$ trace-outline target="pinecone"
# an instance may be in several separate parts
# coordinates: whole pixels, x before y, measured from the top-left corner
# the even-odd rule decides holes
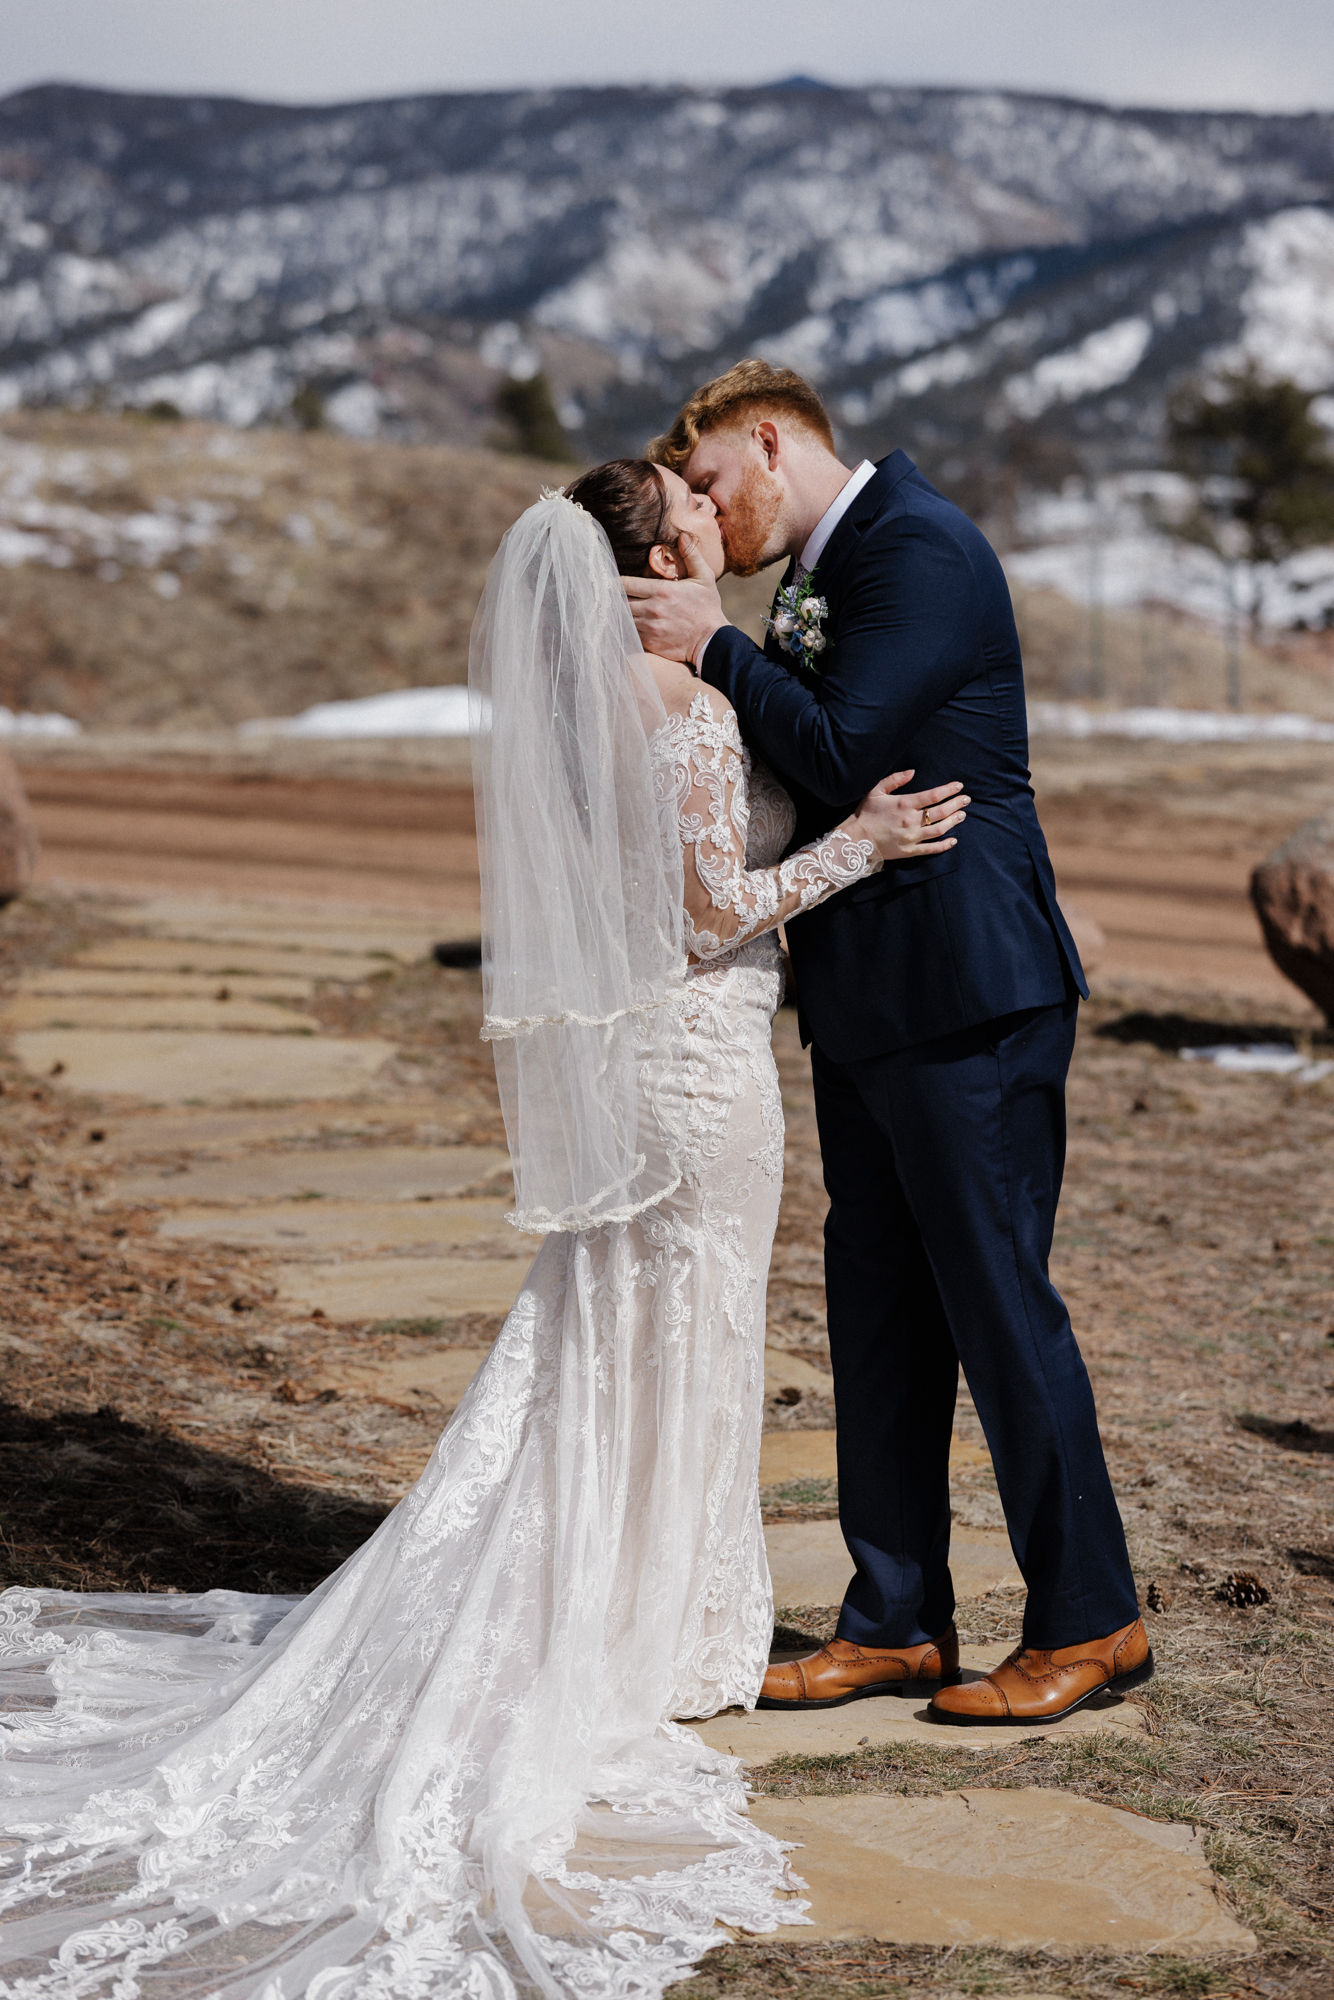
[[[1168,1594],[1156,1580],[1150,1582],[1146,1591],[1146,1603],[1149,1610],[1156,1613],[1166,1613],[1170,1608],[1171,1600]]]
[[[1262,1605],[1270,1601],[1270,1592],[1255,1574],[1243,1571],[1227,1573],[1214,1594],[1219,1601],[1240,1608],[1248,1608]]]

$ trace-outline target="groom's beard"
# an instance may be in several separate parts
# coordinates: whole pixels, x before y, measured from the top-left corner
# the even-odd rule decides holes
[[[753,465],[745,472],[728,506],[723,527],[727,570],[736,576],[751,576],[786,553],[784,535],[775,533],[783,511],[783,489],[779,480],[763,466]]]

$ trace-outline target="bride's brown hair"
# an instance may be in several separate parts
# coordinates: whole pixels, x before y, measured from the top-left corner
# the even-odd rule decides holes
[[[598,521],[607,535],[619,572],[624,575],[648,575],[650,551],[658,544],[674,549],[679,539],[670,525],[671,500],[657,467],[647,459],[617,459],[595,467],[564,489],[564,496],[584,508]]]

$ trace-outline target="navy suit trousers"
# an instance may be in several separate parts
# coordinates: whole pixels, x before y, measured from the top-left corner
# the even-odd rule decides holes
[[[1091,1388],[1065,1306],[1047,1274],[1065,1147],[1064,1085],[1074,1041],[1077,1002],[1072,997],[873,1058],[838,1064],[813,1048],[816,1107],[830,1209],[826,1225],[828,1323],[836,1392],[840,1519],[857,1567],[838,1624],[839,1637],[879,1648],[919,1643],[942,1634],[955,1612],[949,1553],[948,1454],[960,1364],[988,1441],[1016,1560],[1028,1586],[1024,1642],[1055,1648],[1111,1633],[1139,1615],[1125,1538],[1101,1449]]]

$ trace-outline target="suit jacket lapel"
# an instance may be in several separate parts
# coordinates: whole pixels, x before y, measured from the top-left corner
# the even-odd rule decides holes
[[[834,530],[821,556],[814,575],[814,589],[827,599],[837,592],[867,526],[881,511],[894,487],[915,469],[913,461],[899,448],[878,463],[875,475],[862,489]]]
[[[766,629],[763,647],[764,656],[774,663],[790,668],[794,665],[790,655],[782,650],[772,632]],[[794,556],[789,561],[775,590],[769,609],[769,616],[773,617],[779,592],[789,586],[795,577],[797,564]]]

